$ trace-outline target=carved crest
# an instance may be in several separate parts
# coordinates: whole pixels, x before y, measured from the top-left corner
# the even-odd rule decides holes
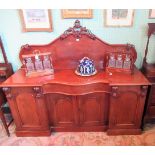
[[[135,48],[136,47],[132,44],[127,43],[126,45],[126,49],[128,52],[131,48]]]
[[[31,50],[31,48],[29,44],[24,44],[26,45],[21,46],[21,49]]]
[[[77,39],[79,39],[83,36],[81,35],[86,35],[92,39],[94,40],[96,38],[95,35],[89,30],[85,28],[87,27],[83,27],[80,25],[80,21],[78,20],[76,20],[73,27],[71,27],[64,32],[60,37],[60,39],[64,39],[70,35],[72,35]]]

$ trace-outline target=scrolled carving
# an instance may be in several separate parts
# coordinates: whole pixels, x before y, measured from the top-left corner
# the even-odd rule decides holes
[[[3,87],[2,90],[4,91],[7,98],[10,99],[13,97],[11,93],[11,88],[9,87]]]
[[[141,85],[141,94],[139,94],[143,97],[145,97],[148,89],[148,86],[143,85],[142,87]]]
[[[78,20],[76,20],[73,27],[71,27],[64,32],[60,37],[60,39],[64,39],[70,35],[73,35],[78,41],[82,36],[83,34],[88,36],[89,37],[94,40],[96,38],[95,35],[89,30],[85,28],[87,27],[83,27],[80,25],[80,21]]]
[[[26,45],[21,46],[21,49],[31,50],[31,48],[29,44],[24,44]]]
[[[35,93],[37,98],[42,97],[43,93],[42,92],[42,88],[40,87],[34,87],[33,89]]]
[[[113,97],[118,97],[118,89],[120,89],[116,86],[113,86],[112,88],[112,92],[111,93]]]
[[[133,44],[127,43],[126,45],[126,49],[128,52],[131,48],[135,48],[135,46]]]

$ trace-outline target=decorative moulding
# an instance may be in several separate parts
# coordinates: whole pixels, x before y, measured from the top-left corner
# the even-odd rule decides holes
[[[76,41],[80,41],[78,40],[83,36],[81,35],[86,35],[92,39],[93,39],[97,38],[95,36],[90,30],[86,29],[86,27],[82,27],[80,24],[80,21],[78,20],[76,20],[73,27],[71,27],[64,32],[60,37],[61,39],[65,39],[67,36],[72,35],[76,38]]]

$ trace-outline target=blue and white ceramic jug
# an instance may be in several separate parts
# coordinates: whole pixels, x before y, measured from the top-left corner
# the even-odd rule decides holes
[[[79,64],[76,71],[76,74],[83,76],[90,76],[96,74],[97,72],[95,68],[93,60],[89,59],[91,58],[85,57],[83,58],[79,61]]]

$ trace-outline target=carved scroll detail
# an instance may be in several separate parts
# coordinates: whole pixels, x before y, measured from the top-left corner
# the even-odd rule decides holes
[[[118,89],[120,89],[116,86],[113,86],[112,89],[112,96],[114,97],[118,97]]]
[[[85,28],[87,27],[83,27],[80,25],[80,21],[78,20],[76,20],[73,27],[71,27],[64,32],[60,37],[60,39],[64,39],[70,35],[73,35],[76,39],[80,39],[81,38],[83,34],[88,36],[89,37],[94,40],[95,39],[96,39],[95,35],[89,30]]]
[[[145,97],[147,92],[148,86],[141,86],[141,96],[144,97]]]
[[[133,44],[127,43],[126,45],[126,49],[128,52],[131,48],[135,48],[135,46]]]
[[[22,46],[21,49],[31,50],[31,48],[29,44],[26,44]]]
[[[36,95],[36,98],[42,97],[43,93],[42,92],[42,88],[40,87],[34,87],[33,89]]]
[[[14,96],[11,94],[11,88],[9,87],[6,87],[2,88],[5,93],[6,97],[9,99],[10,99]]]

